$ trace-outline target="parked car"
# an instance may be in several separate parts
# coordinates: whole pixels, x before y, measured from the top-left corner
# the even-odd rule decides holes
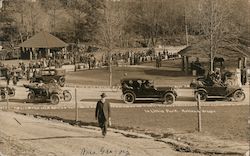
[[[236,80],[233,78],[232,73],[225,73],[223,80],[220,84],[216,85],[212,85],[209,83],[208,83],[206,78],[204,77],[199,77],[191,82],[190,87],[194,89],[195,98],[197,101],[198,95],[199,93],[200,95],[200,99],[201,101],[205,101],[209,98],[221,98],[231,100],[229,101],[234,100],[238,102],[243,101],[245,98],[245,94],[241,86],[239,85],[237,85]]]
[[[48,84],[38,83],[35,83],[31,84],[27,84],[29,85],[24,84],[24,87],[28,89],[28,97],[29,102],[42,101],[42,102],[49,101],[53,104],[57,104],[61,101],[59,100],[69,101],[73,98],[72,97],[71,93],[67,90],[63,90],[56,84]]]
[[[61,87],[63,87],[65,83],[65,77],[66,73],[65,69],[57,68],[55,69],[47,69],[41,70],[35,75],[33,77],[31,81],[32,82],[38,82],[49,83],[53,83],[57,82]]]
[[[154,87],[154,83],[153,80],[143,79],[139,79],[133,78],[135,79],[126,78],[128,79],[122,79],[121,81],[122,91],[123,95],[122,96],[125,103],[130,104],[134,103],[137,100],[158,100],[162,102],[164,104],[172,104],[175,102],[177,95],[177,94],[174,88],[172,87]]]
[[[6,98],[7,92],[9,97],[14,97],[15,95],[15,88],[2,85],[0,85],[0,93],[1,99],[6,99]]]

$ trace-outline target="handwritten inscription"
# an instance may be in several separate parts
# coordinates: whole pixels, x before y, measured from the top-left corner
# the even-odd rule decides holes
[[[173,110],[165,109],[166,110],[158,109],[145,109],[144,112],[147,113],[196,113],[200,112],[198,110],[184,109],[176,110],[178,109],[171,109]],[[216,113],[216,111],[214,110],[201,110],[202,113]]]
[[[130,156],[130,152],[128,150],[120,149],[121,150],[106,148],[102,147],[99,149],[92,149],[82,148],[81,151],[81,156],[97,156],[101,155],[106,156]]]

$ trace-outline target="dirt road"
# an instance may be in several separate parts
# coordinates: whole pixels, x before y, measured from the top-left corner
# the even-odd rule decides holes
[[[49,121],[42,119],[36,119],[32,117],[19,115],[12,113],[4,112],[0,111],[0,123],[1,127],[0,132],[0,153],[10,156],[15,155],[39,155],[50,156],[54,155],[63,156],[87,156],[91,155],[93,156],[97,155],[110,156],[127,156],[131,155],[140,156],[140,155],[149,156],[153,155],[156,156],[169,155],[173,156],[184,155],[199,155],[201,154],[187,153],[179,153],[175,151],[165,143],[158,142],[147,136],[140,135],[136,138],[130,136],[132,135],[124,135],[121,131],[110,130],[107,137],[103,138],[101,137],[99,129],[93,128],[83,128],[70,126],[70,125],[54,121]],[[133,135],[131,136],[137,136],[137,134]]]
[[[156,102],[152,101],[150,102],[140,101],[135,104],[126,104],[122,101],[121,96],[122,95],[121,90],[117,89],[113,90],[107,87],[103,88],[102,87],[96,88],[93,86],[84,87],[80,85],[77,89],[77,102],[79,108],[95,108],[96,102],[100,97],[100,93],[105,92],[108,96],[108,98],[113,108],[114,107],[120,108],[143,107],[150,107],[157,106],[161,107],[190,106],[196,106],[197,102],[195,101],[192,89],[177,89],[178,96],[177,99],[173,105],[164,105],[160,102]],[[9,107],[14,110],[25,109],[56,109],[75,108],[75,91],[74,87],[65,87],[62,89],[67,89],[71,92],[72,96],[72,101],[68,102],[61,101],[58,105],[52,105],[48,103],[30,103],[26,102],[27,100],[27,94],[28,94],[27,90],[23,86],[21,82],[19,85],[15,87],[16,91],[16,95],[10,98]],[[237,102],[229,101],[225,102],[224,100],[208,101],[201,104],[207,106],[212,106],[216,105],[220,106],[224,105],[228,106],[233,105],[249,105],[249,86],[243,88],[246,95],[246,99],[241,102]],[[4,109],[7,105],[6,100],[0,100],[0,109]]]

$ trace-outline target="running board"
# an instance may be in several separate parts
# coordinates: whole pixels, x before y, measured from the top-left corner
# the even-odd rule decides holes
[[[228,98],[225,96],[207,96],[207,98]]]
[[[137,98],[134,100],[163,100],[163,98]]]

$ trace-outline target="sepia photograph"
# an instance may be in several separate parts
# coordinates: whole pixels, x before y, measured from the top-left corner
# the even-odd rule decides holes
[[[0,156],[249,156],[250,140],[250,0],[0,0]]]

